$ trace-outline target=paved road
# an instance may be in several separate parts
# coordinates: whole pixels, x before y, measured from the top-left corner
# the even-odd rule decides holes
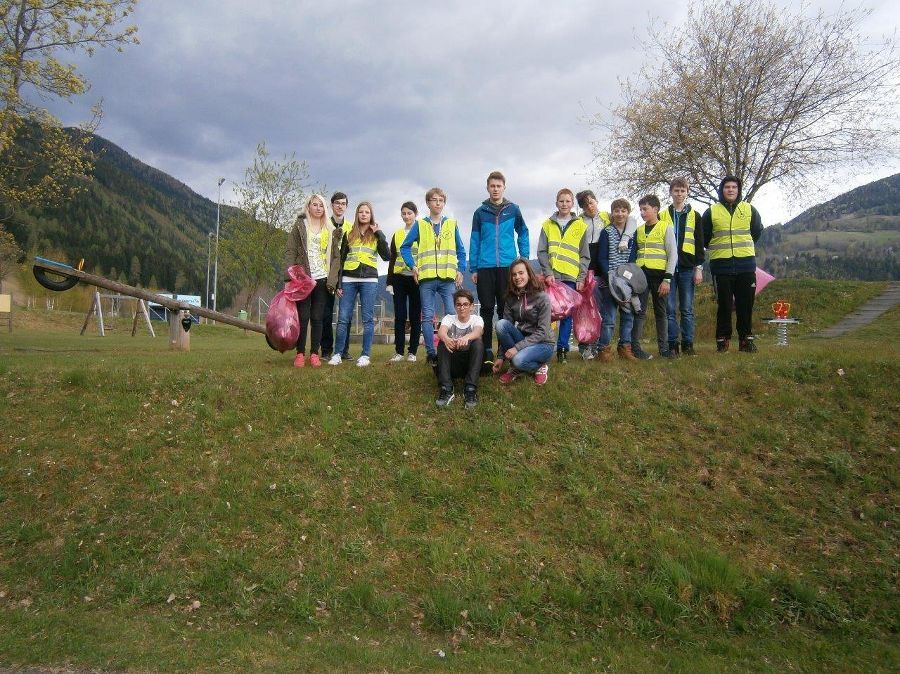
[[[879,316],[892,308],[900,302],[900,284],[894,284],[883,293],[848,315],[832,326],[815,334],[816,337],[830,338],[839,337],[870,323]]]

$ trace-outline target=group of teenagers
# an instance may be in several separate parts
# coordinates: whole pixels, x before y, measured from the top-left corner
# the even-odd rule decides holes
[[[578,344],[584,360],[612,361],[612,338],[619,319],[618,356],[629,361],[653,358],[640,347],[648,303],[653,306],[659,355],[665,359],[694,354],[694,288],[702,282],[706,253],[717,296],[716,351],[728,352],[733,334],[732,315],[734,311],[740,351],[756,352],[752,331],[756,263],[754,243],[763,232],[759,212],[741,197],[741,180],[731,175],[721,180],[717,200],[701,215],[688,204],[689,183],[680,177],[670,183],[671,204],[664,210],[657,196],[650,194],[639,199],[640,225],[627,199],[615,199],[604,212],[591,189],[575,193],[565,187],[556,194],[556,210],[541,226],[537,248],[540,275],[529,264],[529,231],[518,206],[505,198],[506,179],[498,170],[486,177],[487,198],[474,212],[467,257],[456,220],[442,215],[447,199],[442,189],[434,187],[425,194],[428,214],[420,218],[414,202],[404,202],[400,212],[404,225],[388,239],[376,221],[371,202],[359,202],[352,220],[344,219],[349,200],[342,191],[332,194],[330,218],[323,195],[311,194],[288,237],[285,266],[301,265],[316,282],[310,295],[296,304],[301,324],[294,367],[338,365],[349,358],[350,322],[358,300],[363,328],[359,367],[369,367],[378,283],[377,257],[388,263],[387,285],[394,295],[395,353],[389,362],[416,361],[421,337],[439,383],[438,406],[445,407],[455,398],[453,378],[463,378],[465,407],[476,406],[479,376],[494,373],[504,385],[530,373],[536,384],[545,385],[554,351],[559,364],[567,361],[572,331],[572,316],[559,320],[554,335],[547,286],[558,282],[582,292],[589,271],[594,271],[601,325],[598,341]],[[463,274],[468,270],[476,287],[481,312],[475,315],[475,296],[463,286]],[[436,300],[440,298],[444,313],[434,338]],[[339,303],[336,335],[331,331],[335,302]],[[307,331],[311,349],[306,357]],[[498,347],[493,349],[494,329]]]

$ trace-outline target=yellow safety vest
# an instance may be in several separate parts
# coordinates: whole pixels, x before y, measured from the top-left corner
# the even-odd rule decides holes
[[[658,221],[649,234],[647,234],[645,225],[639,226],[636,233],[637,251],[636,265],[644,268],[664,271],[666,269],[667,255],[665,248],[665,238],[668,228],[672,226],[671,222]]]
[[[692,209],[688,211],[684,224],[684,236],[681,248],[684,252],[691,255],[695,255],[695,245],[696,211]],[[668,208],[660,212],[660,222],[671,223],[674,227],[674,224]]]
[[[564,233],[562,233],[559,224],[549,218],[541,225],[548,241],[548,252],[552,271],[577,279],[580,274],[580,246],[587,229],[586,223],[579,217],[569,223]]]
[[[341,226],[342,234],[347,235],[353,227],[353,221],[344,220]]]
[[[708,246],[710,260],[733,258],[750,257],[755,256],[755,248],[750,229],[752,214],[752,208],[749,203],[742,201],[736,205],[733,215],[721,202],[717,202],[711,206],[712,234]]]
[[[393,269],[395,274],[399,274],[406,271],[410,271],[406,265],[402,256],[399,251],[409,231],[404,228],[397,231],[393,238],[394,247],[397,252],[397,256],[395,260]],[[417,242],[412,245],[412,251],[413,259],[415,259],[418,251],[418,244]]]
[[[350,244],[350,248],[343,268],[345,270],[356,270],[361,264],[377,268],[376,254],[377,246],[377,238],[373,236],[370,244],[361,239],[354,244]],[[348,238],[348,244],[350,243]]]
[[[613,223],[611,223],[611,213],[604,211],[600,211],[598,215],[605,225],[609,225]]]
[[[456,240],[456,221],[448,218],[442,221],[437,241],[434,235],[433,226],[430,221],[423,219],[418,220],[419,246],[415,257],[420,281],[436,278],[447,280],[455,279],[458,267],[457,263]]]

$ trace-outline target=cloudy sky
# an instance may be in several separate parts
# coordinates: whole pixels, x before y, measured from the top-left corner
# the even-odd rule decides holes
[[[653,0],[568,0],[558,3],[535,0],[425,3],[396,0],[391,2],[278,0],[142,0],[134,17],[141,43],[120,54],[107,49],[77,62],[93,87],[84,99],[51,107],[68,125],[84,120],[91,104],[102,98],[105,115],[99,133],[143,161],[174,176],[215,201],[217,179],[223,176],[222,201],[233,201],[233,183],[240,182],[259,142],[265,141],[274,157],[292,153],[308,162],[314,182],[348,192],[352,202],[372,200],[377,219],[389,233],[399,225],[399,204],[411,198],[424,210],[424,190],[438,184],[449,194],[447,211],[459,218],[467,232],[473,209],[485,198],[484,179],[489,171],[500,168],[508,178],[507,196],[520,204],[533,231],[553,211],[556,189],[591,187],[592,142],[599,135],[585,120],[616,103],[618,78],[637,71],[643,58],[637,40],[644,37],[650,16],[677,25],[686,15],[684,4]],[[900,25],[900,2],[869,0],[873,12],[864,29],[875,37]],[[762,191],[755,201],[767,223],[781,222],[800,211],[775,190]],[[876,172],[848,172],[846,183],[827,189],[814,202],[900,170],[895,160]],[[815,6],[835,10],[839,2],[828,0]],[[617,196],[598,189],[602,201]]]

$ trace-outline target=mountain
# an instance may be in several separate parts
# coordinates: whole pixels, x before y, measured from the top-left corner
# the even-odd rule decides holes
[[[900,174],[896,174],[849,191],[829,201],[810,208],[785,224],[767,227],[757,245],[758,265],[779,277],[808,277],[865,280],[900,280]]]
[[[178,180],[138,160],[113,143],[99,136],[93,136],[89,148],[98,155],[93,179],[75,199],[57,207],[20,211],[6,225],[25,250],[38,255],[61,257],[71,264],[85,258],[85,269],[135,285],[152,285],[183,293],[202,294],[206,284],[208,232],[216,230],[216,203],[199,195]],[[220,217],[223,222],[233,209],[224,206]]]

